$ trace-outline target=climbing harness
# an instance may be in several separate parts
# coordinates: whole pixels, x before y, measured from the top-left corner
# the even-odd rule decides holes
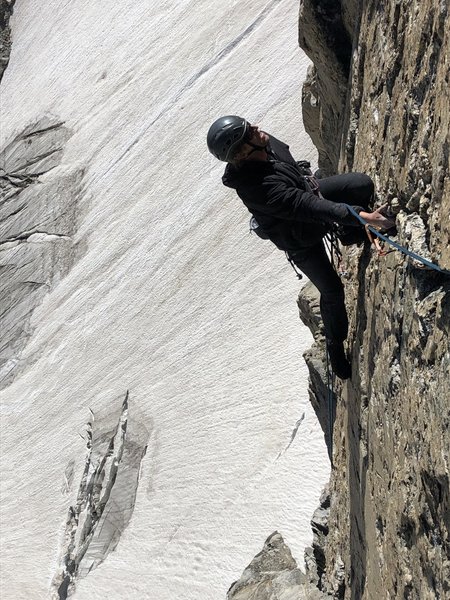
[[[366,227],[366,231],[368,231],[376,236],[395,249],[421,263],[425,266],[444,274],[450,276],[450,271],[442,268],[439,266],[402,246],[377,230],[366,222],[351,205],[346,205],[352,214]]]

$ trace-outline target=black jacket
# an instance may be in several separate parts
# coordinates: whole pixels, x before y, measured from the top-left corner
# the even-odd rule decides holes
[[[313,193],[310,186],[289,150],[289,146],[269,135],[269,144],[270,152],[268,161],[245,161],[238,166],[227,164],[222,180],[224,185],[234,189],[268,236],[280,249],[293,252],[318,244],[334,222],[346,225],[360,225],[344,204],[329,201]]]

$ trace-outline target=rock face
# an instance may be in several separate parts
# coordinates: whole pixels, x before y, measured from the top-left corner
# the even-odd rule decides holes
[[[342,3],[338,0],[327,0],[319,2],[312,0],[303,0],[300,4],[299,33],[299,43],[314,63],[309,69],[307,79],[304,85],[302,102],[305,127],[319,152],[319,166],[323,174],[331,175],[336,172],[339,159],[340,147],[339,141],[343,131],[345,115],[345,105],[348,89],[352,47],[352,27],[350,23],[356,11],[348,9],[352,16],[343,12]]]
[[[318,291],[312,283],[308,282],[303,287],[298,298],[298,304],[300,316],[304,324],[309,327],[314,338],[314,343],[303,355],[309,370],[310,379],[309,392],[310,401],[315,411],[324,433],[330,459],[332,458],[332,428],[334,421],[336,402],[336,394],[332,391],[331,374],[328,369],[325,350],[325,337],[321,320],[319,302],[320,296]]]
[[[334,432],[333,472],[330,485],[331,503],[322,588],[335,597],[359,600],[378,598],[443,599],[450,596],[449,397],[450,367],[449,338],[450,316],[450,282],[448,276],[423,269],[397,251],[379,259],[368,249],[345,252],[349,279],[345,284],[351,326],[348,344],[352,357],[353,380],[337,386],[338,399]],[[448,2],[361,2],[361,12],[348,4],[336,2],[330,9],[322,2],[312,14],[309,1],[302,2],[300,32],[303,47],[316,61],[316,112],[312,114],[308,100],[304,111],[306,128],[316,131],[329,153],[321,158],[324,167],[367,172],[374,178],[379,202],[388,201],[397,213],[398,242],[445,268],[450,270],[450,193],[449,138],[450,102],[449,91],[450,19]],[[324,90],[339,89],[337,78],[328,75],[323,63],[333,61],[336,66],[342,42],[319,36],[316,41],[304,39],[306,29],[320,28],[327,17],[339,21],[338,12],[352,42],[352,59],[344,112],[335,113]],[[323,383],[317,381],[318,369],[309,357],[313,398],[323,398]],[[311,322],[311,310],[300,301],[303,322]],[[330,123],[340,122],[341,134],[333,138]],[[307,82],[306,99],[312,85]]]

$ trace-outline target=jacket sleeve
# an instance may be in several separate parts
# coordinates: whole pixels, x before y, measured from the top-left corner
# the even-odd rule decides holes
[[[354,226],[361,226],[359,221],[353,216],[345,204],[333,202],[309,192],[287,183],[276,176],[267,176],[261,185],[252,187],[250,194],[245,193],[245,202],[248,207],[278,218],[293,221],[309,222],[336,223]],[[357,206],[352,207],[359,213],[364,208]],[[249,194],[253,200],[248,202]]]

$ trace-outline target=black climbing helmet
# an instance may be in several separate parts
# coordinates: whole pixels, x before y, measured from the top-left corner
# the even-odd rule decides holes
[[[219,160],[227,162],[232,160],[233,156],[240,145],[244,140],[249,124],[246,120],[240,117],[231,115],[224,116],[216,120],[211,126],[207,135],[207,143],[209,151]]]

